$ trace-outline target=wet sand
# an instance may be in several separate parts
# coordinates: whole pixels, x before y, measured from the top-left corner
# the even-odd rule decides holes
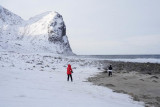
[[[121,70],[113,70],[113,74],[112,77],[108,77],[108,73],[103,69],[101,73],[98,74],[93,77],[89,77],[88,80],[89,82],[93,82],[95,85],[104,86],[113,89],[113,91],[120,93],[123,93],[128,94],[132,96],[134,100],[138,101],[142,101],[145,102],[146,105],[144,106],[149,107],[153,106],[158,107],[160,107],[160,74],[158,73],[150,74],[138,71],[127,71],[123,69]]]

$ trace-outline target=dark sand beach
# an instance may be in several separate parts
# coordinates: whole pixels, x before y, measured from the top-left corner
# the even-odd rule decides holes
[[[88,78],[89,83],[90,82],[92,82],[96,85],[107,87],[113,89],[115,92],[128,94],[132,96],[134,100],[138,101],[142,101],[145,102],[145,106],[148,107],[156,106],[154,107],[160,107],[160,64],[146,63],[121,62],[109,61],[100,61],[100,62],[102,65],[102,67],[97,69],[100,69],[102,72],[92,77]],[[111,63],[113,67],[113,73],[112,77],[108,77],[107,68]]]

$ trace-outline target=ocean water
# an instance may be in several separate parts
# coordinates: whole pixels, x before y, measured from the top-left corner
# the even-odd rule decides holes
[[[153,63],[160,63],[160,53],[159,55],[155,55],[151,54],[153,55],[78,55],[78,57],[83,58],[92,59],[107,60],[119,61],[130,62],[136,62],[145,63],[143,62],[148,63],[146,62]]]

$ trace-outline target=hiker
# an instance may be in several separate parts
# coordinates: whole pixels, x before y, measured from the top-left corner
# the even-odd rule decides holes
[[[108,75],[109,77],[112,76],[112,66],[111,64],[108,68]]]
[[[71,79],[71,81],[73,81],[72,78],[72,74],[73,72],[70,64],[68,64],[67,70],[67,74],[68,76],[67,81],[69,81],[69,76]]]

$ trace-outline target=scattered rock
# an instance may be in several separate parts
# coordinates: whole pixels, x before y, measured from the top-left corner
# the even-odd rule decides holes
[[[151,81],[157,83],[157,81],[155,80]]]
[[[152,76],[149,78],[154,79],[158,79],[160,78],[156,76]]]
[[[125,80],[129,80],[127,78],[123,78]]]
[[[28,68],[28,70],[32,70],[34,69]]]
[[[51,56],[43,56],[43,58],[51,58]]]
[[[52,68],[50,69],[55,70],[57,68]]]
[[[128,93],[123,90],[114,90],[116,91],[112,91],[114,92],[127,94]]]
[[[154,107],[159,107],[158,104],[159,106],[158,102],[147,102],[147,104],[150,104],[146,107],[153,107],[156,106]],[[150,105],[155,105],[153,106],[152,106]]]
[[[71,68],[74,69],[76,69],[76,67]]]
[[[140,79],[138,80],[144,81],[144,79]]]
[[[49,65],[44,66],[47,67],[49,67]]]
[[[107,70],[105,70],[101,73],[108,73]]]
[[[38,63],[35,65],[42,65],[44,63]]]
[[[156,97],[156,99],[159,103],[160,101],[160,97]]]
[[[140,100],[137,95],[133,95],[133,100],[137,101],[141,101]]]
[[[27,61],[25,62],[27,63],[31,63],[33,62]]]
[[[147,99],[153,99],[148,95],[142,95],[142,98]]]
[[[97,68],[99,70],[102,68]]]
[[[151,74],[153,73],[149,72],[146,74],[153,75]]]
[[[21,44],[15,43],[15,45],[22,46]]]
[[[105,86],[110,87],[115,87],[115,85],[111,84],[105,84]]]

